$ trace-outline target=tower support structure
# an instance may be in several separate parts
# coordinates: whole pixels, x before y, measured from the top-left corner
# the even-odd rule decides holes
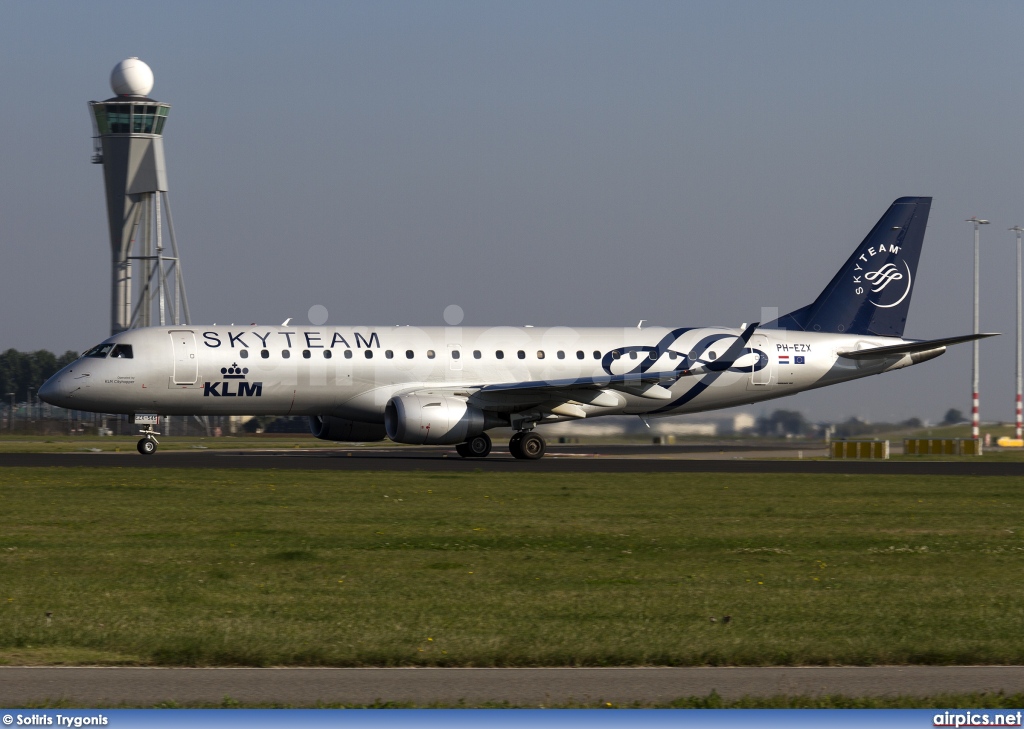
[[[178,246],[174,231],[169,198],[163,136],[170,105],[147,97],[153,86],[152,73],[147,65],[134,58],[120,62],[114,69],[110,80],[116,96],[107,100],[89,102],[94,131],[93,163],[103,165],[112,260],[110,324],[111,334],[138,327],[190,324],[190,318]]]

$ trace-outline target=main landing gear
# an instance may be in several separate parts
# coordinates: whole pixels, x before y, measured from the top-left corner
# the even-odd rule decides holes
[[[149,455],[155,453],[158,447],[158,442],[154,436],[160,434],[152,429],[152,426],[146,426],[139,432],[143,434],[143,438],[138,441],[137,448],[140,454]]]
[[[481,458],[486,457],[490,453],[492,446],[492,442],[489,436],[485,432],[463,443],[456,446],[456,450],[461,457],[466,458]]]
[[[509,442],[510,453],[517,459],[528,460],[538,460],[543,457],[546,449],[546,443],[542,437],[531,431],[521,431],[512,436]],[[457,453],[464,458],[483,458],[490,454],[492,441],[485,432],[465,442],[456,446]],[[140,452],[142,445],[140,440]]]
[[[517,432],[510,440],[509,445],[510,452],[516,459],[533,460],[538,460],[543,457],[546,449],[546,444],[543,438],[537,434],[531,431]]]

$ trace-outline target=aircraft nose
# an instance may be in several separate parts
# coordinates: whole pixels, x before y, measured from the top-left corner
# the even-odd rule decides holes
[[[65,383],[64,372],[59,372],[47,380],[38,390],[38,395],[41,400],[49,404],[63,407],[67,389]]]

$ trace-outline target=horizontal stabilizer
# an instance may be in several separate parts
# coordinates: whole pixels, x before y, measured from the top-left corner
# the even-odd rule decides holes
[[[859,350],[841,351],[837,353],[840,357],[851,359],[862,359],[897,356],[921,352],[998,335],[998,333],[981,333],[941,339],[909,342],[896,345]]]

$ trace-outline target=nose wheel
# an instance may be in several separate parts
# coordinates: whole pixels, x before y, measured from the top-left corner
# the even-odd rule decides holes
[[[154,436],[158,434],[150,425],[139,431],[144,435],[137,443],[137,449],[140,454],[146,455],[150,455],[156,452],[158,447],[158,442]]]
[[[492,445],[492,441],[485,432],[465,442],[456,446],[456,450],[459,455],[464,458],[481,458],[486,457],[490,453]]]
[[[516,434],[510,439],[509,446],[510,453],[517,459],[530,460],[538,460],[543,457],[546,449],[546,443],[542,437],[535,433],[531,432],[521,432]]]

